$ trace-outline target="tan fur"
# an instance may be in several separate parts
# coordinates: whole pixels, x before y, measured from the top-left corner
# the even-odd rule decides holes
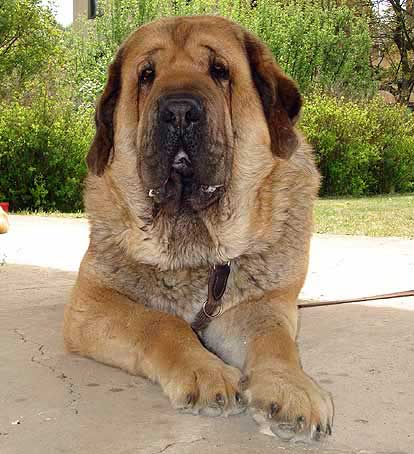
[[[331,431],[333,412],[331,397],[302,371],[295,341],[297,330],[296,300],[307,273],[313,202],[318,189],[319,179],[310,148],[293,125],[297,116],[294,104],[298,98],[296,88],[269,57],[270,53],[258,40],[235,24],[218,17],[163,19],[145,26],[130,36],[121,48],[97,113],[97,134],[88,159],[91,170],[86,183],[85,201],[91,228],[90,245],[82,263],[71,300],[65,311],[64,337],[68,350],[146,377],[159,383],[175,407],[209,415],[239,413],[246,404],[263,432],[285,437],[286,426],[294,436],[309,432],[317,438]],[[227,144],[226,152],[219,154],[219,171],[227,189],[221,200],[191,217],[162,214],[152,218],[152,203],[142,173],[146,158],[141,151],[151,119],[148,113],[162,92],[175,87],[207,91],[211,134]],[[231,261],[232,267],[223,301],[224,312],[200,334],[204,347],[190,326],[206,298],[208,275],[212,265]],[[208,78],[205,46],[215,49],[229,64],[233,81],[220,92]],[[112,127],[100,113],[111,101],[116,70],[121,73],[121,84],[113,116],[114,139],[110,155],[104,153],[106,129]],[[151,90],[137,90],[138,67],[154,48],[153,58],[158,58],[157,81]],[[272,81],[272,98],[268,101],[259,84],[266,78]],[[242,372],[247,377],[239,383]]]
[[[0,234],[7,233],[9,228],[9,225],[7,213],[0,207]]]

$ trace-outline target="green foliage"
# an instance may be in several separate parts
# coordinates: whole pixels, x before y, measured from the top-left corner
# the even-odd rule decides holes
[[[2,83],[0,87],[0,97],[8,96],[17,89],[22,90],[26,82],[39,74],[49,63],[49,57],[59,51],[57,44],[60,38],[61,33],[50,10],[42,6],[40,0],[1,0],[0,7],[0,79]]]
[[[205,14],[219,14],[233,19],[258,35],[266,42],[285,71],[297,80],[303,92],[308,94],[302,126],[317,150],[318,162],[324,176],[323,194],[357,194],[414,190],[413,163],[413,120],[404,109],[383,106],[379,100],[367,101],[366,105],[335,98],[322,93],[333,93],[351,98],[368,95],[375,90],[368,64],[371,43],[366,19],[340,2],[321,2],[317,0],[259,0],[252,9],[251,2],[243,0],[110,0],[99,2],[101,13],[94,21],[82,20],[65,30],[57,25],[49,8],[42,6],[40,0],[0,0],[0,173],[0,198],[9,200],[13,209],[61,210],[68,211],[82,209],[81,185],[86,171],[84,159],[93,134],[92,118],[96,98],[102,91],[107,75],[107,68],[119,45],[129,33],[145,23],[162,16]]]
[[[0,200],[9,200],[12,209],[56,209],[68,211],[82,208],[81,184],[86,172],[84,158],[93,133],[93,109],[85,107],[80,100],[75,82],[74,51],[69,44],[69,32],[65,32],[57,25],[49,8],[42,6],[40,0],[5,0],[0,6],[0,72],[2,80],[0,87]]]
[[[0,132],[0,196],[11,203],[11,209],[54,209],[69,211],[80,209],[82,205],[81,187],[86,171],[84,160],[85,153],[92,138],[93,130],[91,119],[91,111],[81,109],[75,110],[70,102],[48,97],[46,92],[39,92],[30,104],[24,105],[18,102],[0,103]]]
[[[282,68],[296,80],[303,91],[307,91],[317,86],[336,93],[355,95],[372,93],[376,86],[371,80],[369,57],[371,43],[367,21],[362,17],[354,14],[353,10],[346,6],[330,5],[324,8],[314,2],[304,1],[286,2],[270,0],[257,2],[257,6],[252,8],[247,0],[228,0],[219,2],[215,0],[113,0],[108,2],[102,2],[101,14],[93,21],[85,21],[77,26],[71,47],[76,48],[76,57],[79,61],[77,77],[82,93],[86,91],[94,96],[102,89],[106,75],[106,69],[117,48],[127,35],[144,23],[163,16],[209,14],[219,14],[230,18],[243,25],[263,39],[273,52]]]
[[[357,95],[369,93],[374,89],[369,64],[369,55],[371,44],[367,22],[362,18],[357,16],[346,6],[336,6],[332,5],[327,9],[308,1],[290,2],[259,2],[257,8],[241,21],[264,40],[269,46],[282,68],[298,82],[302,91],[312,90],[316,85],[326,90],[349,95]]]
[[[315,148],[317,161],[323,177],[321,195],[360,195],[393,192],[405,192],[414,190],[414,115],[403,106],[386,106],[380,98],[357,102],[317,93],[307,97],[301,123],[301,127],[309,140]]]

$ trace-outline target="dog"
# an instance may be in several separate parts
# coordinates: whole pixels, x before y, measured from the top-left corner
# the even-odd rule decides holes
[[[295,126],[303,103],[296,84],[278,67],[269,49],[255,36],[237,24],[218,16],[164,18],[142,26],[121,45],[109,69],[107,82],[96,108],[96,133],[87,157],[88,173],[85,192],[85,204],[90,224],[90,239],[64,319],[64,337],[67,350],[157,382],[177,410],[212,416],[238,414],[247,408],[264,433],[287,439],[306,438],[321,439],[331,434],[334,410],[331,396],[303,371],[296,343],[298,311],[296,301],[307,273],[313,203],[320,183],[310,147]]]
[[[9,229],[9,225],[7,213],[5,212],[1,206],[0,207],[0,234],[7,233]]]

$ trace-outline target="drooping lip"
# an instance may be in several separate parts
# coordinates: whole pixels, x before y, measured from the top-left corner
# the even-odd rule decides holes
[[[205,209],[217,201],[224,194],[225,189],[223,184],[201,184],[197,182],[190,176],[181,175],[173,167],[170,175],[160,187],[156,188],[150,188],[148,191],[148,197],[151,198],[156,206],[161,207],[170,214],[176,213],[181,209],[190,209],[197,212]]]
[[[172,168],[180,174],[184,176],[184,177],[188,177],[192,175],[193,173],[192,164],[191,166],[191,161],[187,153],[181,148],[178,152],[174,158],[172,165]]]
[[[200,186],[200,191],[205,194],[212,194],[221,189],[225,186],[221,184],[217,185],[207,185],[203,184],[198,186]],[[157,198],[161,192],[161,189],[157,189],[151,188],[153,189],[149,189],[148,194],[149,197],[152,198],[157,199]]]

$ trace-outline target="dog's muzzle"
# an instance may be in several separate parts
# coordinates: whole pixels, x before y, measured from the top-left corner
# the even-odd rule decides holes
[[[197,95],[186,92],[174,92],[162,96],[158,101],[155,134],[156,151],[159,167],[153,166],[153,173],[159,174],[158,185],[149,185],[148,196],[158,205],[164,207],[168,212],[173,213],[185,207],[189,208],[193,211],[199,211],[210,205],[220,198],[224,191],[223,184],[218,184],[216,169],[210,165],[212,157],[208,134],[207,116],[203,100]]]

